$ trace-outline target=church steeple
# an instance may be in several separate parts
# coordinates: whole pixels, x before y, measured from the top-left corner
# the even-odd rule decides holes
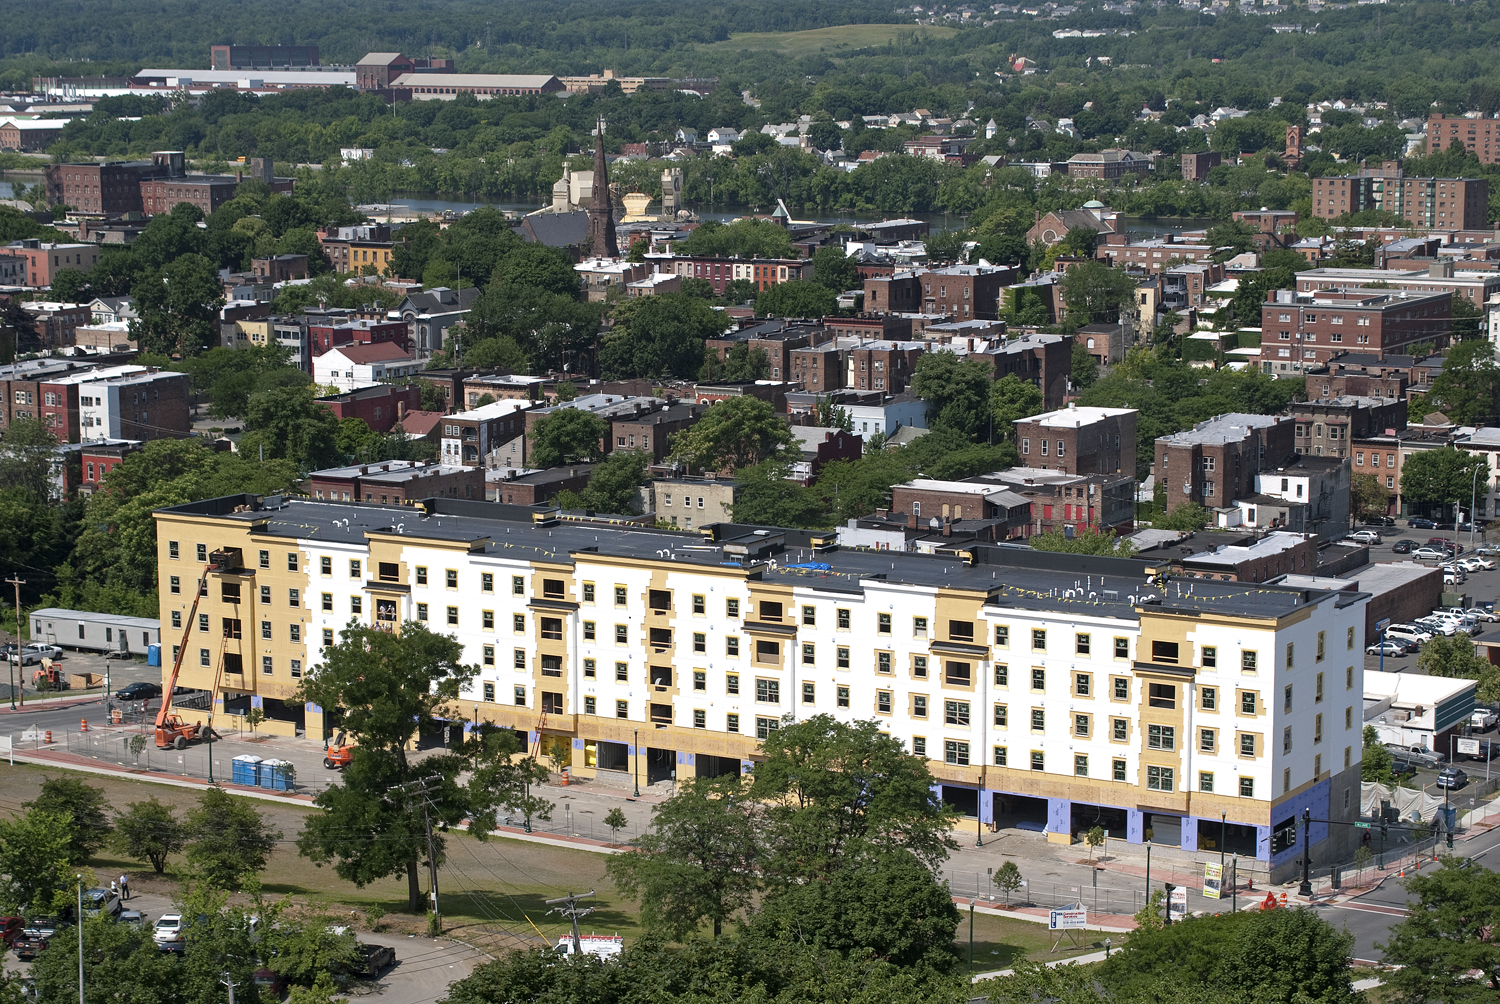
[[[616,239],[606,160],[603,144],[603,124],[601,120],[596,128],[592,198],[589,210],[589,232],[592,254],[603,257],[618,257],[619,252]]]

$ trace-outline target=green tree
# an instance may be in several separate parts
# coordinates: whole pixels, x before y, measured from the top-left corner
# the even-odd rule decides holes
[[[0,484],[20,490],[37,502],[48,502],[56,493],[52,471],[58,439],[40,419],[17,417],[11,423],[0,443]]]
[[[862,288],[857,267],[842,245],[828,245],[815,252],[811,257],[814,272],[813,281],[832,291],[837,295],[845,291]]]
[[[103,916],[86,919],[83,923],[85,989],[88,998],[131,1004],[149,1004],[153,1002],[195,1002],[213,991],[195,979],[187,979],[176,955],[158,950],[148,929],[137,925],[116,923]],[[75,1000],[78,996],[78,949],[76,937],[55,938],[33,964],[30,972],[37,1000]]]
[[[699,226],[685,239],[675,244],[678,254],[771,259],[795,257],[787,229],[771,221],[745,219],[726,224],[708,221]]]
[[[1224,994],[1244,994],[1246,999],[1281,1004],[1299,1004],[1308,1000],[1320,1004],[1353,1004],[1363,998],[1353,991],[1351,971],[1348,962],[1354,935],[1336,928],[1312,909],[1305,907],[1262,911],[1253,914],[1222,958],[1214,980]]]
[[[1475,696],[1482,702],[1493,702],[1500,698],[1500,667],[1496,667],[1485,657],[1478,654],[1475,644],[1466,633],[1460,632],[1450,637],[1439,633],[1423,645],[1417,661],[1418,668],[1428,676],[1477,680],[1479,685]]]
[[[1098,378],[1099,372],[1098,361],[1083,343],[1075,338],[1071,355],[1070,378],[1074,388],[1081,391],[1093,385]]]
[[[819,318],[833,314],[836,309],[836,293],[830,288],[815,281],[786,281],[769,287],[761,291],[755,298],[755,314],[762,317]]]
[[[1362,744],[1361,761],[1362,781],[1390,785],[1394,784],[1393,761],[1392,753],[1382,744],[1375,726],[1365,725],[1362,734]]]
[[[530,434],[531,441],[529,462],[535,467],[544,468],[579,462],[596,462],[603,457],[603,442],[609,436],[610,425],[598,415],[576,408],[558,407],[537,421]]]
[[[1089,855],[1091,861],[1092,853],[1098,848],[1103,846],[1105,842],[1105,833],[1102,827],[1096,825],[1088,830],[1085,835],[1085,842],[1089,848]]]
[[[1451,315],[1453,319],[1453,338],[1459,342],[1480,337],[1481,331],[1481,320],[1484,316],[1484,312],[1463,295],[1454,294],[1451,300]]]
[[[650,832],[636,841],[637,852],[611,856],[606,865],[607,874],[623,894],[641,902],[642,920],[648,930],[681,942],[706,922],[711,925],[715,939],[721,935],[724,923],[749,906],[758,884],[760,854],[754,804],[745,797],[744,784],[738,776],[684,781],[674,796],[654,809]]]
[[[1163,517],[1153,522],[1156,528],[1186,532],[1190,532],[1202,529],[1210,520],[1209,511],[1196,502],[1189,501],[1180,504]]]
[[[1355,473],[1351,481],[1351,503],[1357,518],[1363,520],[1373,517],[1386,515],[1390,505],[1390,495],[1375,475],[1363,473]]]
[[[294,699],[345,710],[344,727],[356,740],[349,768],[314,800],[325,812],[308,819],[297,842],[301,853],[319,864],[331,862],[337,875],[362,887],[382,878],[406,873],[409,911],[419,914],[424,908],[418,882],[418,861],[428,853],[423,820],[400,786],[423,779],[439,777],[440,785],[428,793],[435,825],[455,825],[463,819],[490,820],[498,806],[511,805],[545,817],[548,803],[526,800],[524,782],[538,770],[533,758],[515,758],[520,749],[485,727],[456,751],[415,762],[409,758],[408,742],[419,730],[432,728],[478,671],[478,666],[461,664],[462,646],[451,637],[435,634],[420,622],[407,622],[397,634],[351,623],[334,646],[324,650],[322,668],[302,685]],[[433,846],[441,862],[446,839],[435,833]],[[471,772],[467,790],[457,778],[465,770]]]
[[[756,465],[738,468],[735,475],[740,490],[732,511],[733,522],[757,525],[808,528],[825,525],[827,520],[825,506],[816,492],[791,479],[791,464],[787,458],[774,458]]]
[[[303,470],[325,469],[340,462],[341,456],[338,446],[338,420],[326,406],[317,402],[312,387],[281,387],[256,393],[248,399],[245,412],[245,425],[248,432],[238,445],[242,454],[257,456],[263,447],[265,459],[287,459]]]
[[[168,261],[158,268],[145,273],[131,288],[139,318],[130,322],[131,334],[147,352],[175,353],[183,357],[194,356],[217,341],[218,308],[225,302],[213,263],[198,254],[187,254]]]
[[[1091,260],[1083,264],[1069,269],[1060,284],[1061,294],[1070,316],[1079,324],[1113,322],[1118,318],[1120,307],[1133,296],[1137,287],[1135,281],[1121,269],[1113,268],[1097,260]]]
[[[605,826],[610,827],[612,839],[617,839],[619,830],[624,828],[628,825],[629,821],[620,808],[614,807],[605,817],[603,821]]]
[[[108,844],[113,828],[106,810],[107,804],[103,789],[90,786],[73,776],[45,776],[36,799],[22,804],[25,809],[70,817],[72,830],[70,842],[71,863],[76,866],[83,863],[96,852]]]
[[[1255,250],[1259,230],[1244,223],[1232,220],[1219,222],[1208,228],[1203,241],[1216,249],[1212,256],[1214,261],[1223,262],[1237,255]]]
[[[700,382],[725,383],[748,382],[770,378],[769,358],[765,350],[758,348],[752,350],[747,342],[738,342],[729,349],[722,360],[712,351],[706,352],[699,376]]]
[[[1003,892],[1005,905],[1009,904],[1009,897],[1023,886],[1023,879],[1019,869],[1014,861],[1007,860],[993,873],[993,884]]]
[[[137,859],[149,861],[157,875],[164,874],[167,857],[180,851],[186,844],[183,822],[177,818],[171,806],[161,803],[153,795],[145,801],[129,803],[127,812],[115,815],[114,845],[119,852]]]
[[[669,294],[628,300],[616,308],[616,323],[600,348],[600,366],[607,379],[642,377],[664,378],[669,377],[690,378],[697,374],[702,364],[705,340],[722,334],[727,326],[724,315],[697,298],[680,294]]]
[[[538,244],[525,244],[505,254],[499,261],[494,273],[494,282],[504,285],[511,284],[536,288],[555,294],[576,298],[580,287],[578,275],[567,256],[557,249]]]
[[[990,386],[990,407],[994,418],[995,438],[1013,442],[1016,438],[1015,422],[1043,412],[1043,395],[1036,385],[1013,374],[1008,374]]]
[[[74,886],[73,852],[71,847],[73,824],[69,815],[34,810],[10,820],[0,820],[0,906],[13,915],[25,909],[37,913],[51,913],[71,900]]]
[[[1060,531],[1051,531],[1030,536],[1027,541],[1033,549],[1052,552],[1128,557],[1136,551],[1132,542],[1120,540],[1113,530],[1105,533],[1083,529],[1070,538]]]
[[[769,403],[754,397],[745,395],[726,399],[711,406],[693,426],[674,435],[671,440],[672,456],[683,461],[694,471],[730,471],[752,466],[782,455],[791,449],[793,438],[789,427]]]
[[[915,367],[911,384],[913,392],[927,403],[929,425],[934,429],[951,429],[971,441],[988,431],[986,404],[991,398],[991,373],[977,361],[960,357],[949,350],[924,353]]]
[[[582,492],[568,499],[562,497],[573,493],[561,493],[555,501],[562,509],[583,509],[612,514],[625,514],[635,512],[638,500],[638,490],[645,481],[651,455],[643,451],[617,449],[593,468],[588,484]]]
[[[1500,945],[1492,935],[1500,925],[1500,873],[1486,868],[1465,868],[1462,859],[1449,857],[1438,870],[1411,876],[1405,886],[1413,904],[1399,924],[1392,928],[1384,949],[1384,959],[1393,966],[1387,982],[1404,1002],[1442,1001],[1451,1004],[1474,1004],[1493,1000],[1500,989]]]
[[[249,879],[264,869],[282,832],[273,828],[247,798],[232,796],[216,785],[205,789],[195,806],[187,812],[184,827],[189,840],[186,849],[187,864],[206,882],[217,888],[232,891],[242,888]]]
[[[1471,497],[1472,486],[1476,483],[1483,484],[1490,476],[1489,466],[1483,456],[1446,447],[1442,449],[1418,451],[1407,459],[1402,470],[1402,493],[1407,500],[1420,503],[1461,503]]]
[[[1472,337],[1455,343],[1447,354],[1443,369],[1433,381],[1429,400],[1457,424],[1480,424],[1493,421],[1500,401],[1500,366],[1495,363],[1493,344],[1487,339]],[[1454,303],[1467,302],[1461,297],[1454,297]],[[1403,487],[1406,481],[1403,469]]]

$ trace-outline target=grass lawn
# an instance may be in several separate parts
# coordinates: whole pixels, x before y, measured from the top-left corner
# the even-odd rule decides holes
[[[962,956],[961,972],[971,975],[1009,968],[1024,959],[1045,962],[1103,950],[1103,934],[1096,931],[1078,931],[1085,948],[1074,947],[1068,938],[1064,938],[1056,953],[1048,952],[1057,936],[1042,923],[976,913],[974,917],[973,969],[968,968],[969,935],[969,918],[967,910],[960,906],[961,916],[957,942]],[[1124,935],[1111,933],[1113,946],[1117,948],[1123,943]]]
[[[770,33],[733,33],[727,41],[713,43],[704,47],[718,50],[769,49],[793,55],[803,55],[819,51],[855,50],[868,47],[884,45],[895,39],[898,34],[916,33],[924,37],[947,38],[957,33],[957,28],[908,24],[859,24],[792,32]]]
[[[567,929],[560,915],[550,915],[542,900],[596,889],[594,912],[581,924],[584,931],[624,935],[629,940],[640,934],[637,904],[619,896],[604,874],[606,855],[551,845],[498,838],[482,841],[456,830],[447,834],[447,857],[439,872],[439,902],[447,932],[490,952],[536,946],[543,935],[555,942]],[[299,803],[257,801],[256,806],[283,835],[261,879],[267,894],[292,896],[295,903],[330,913],[360,929],[368,928],[365,912],[375,906],[385,912],[385,926],[410,934],[425,930],[424,919],[405,913],[407,885],[404,877],[384,879],[360,889],[338,877],[330,867],[319,867],[297,853],[294,840],[311,808]],[[1045,961],[1095,949],[1063,949],[1049,955],[1052,937],[1044,924],[980,914],[975,916],[974,973],[1004,968],[1025,957]],[[168,785],[87,774],[81,780],[103,790],[110,805],[121,812],[131,803],[152,797],[175,808],[179,817],[197,801],[197,790]],[[132,892],[172,897],[179,886],[170,861],[167,875],[154,876],[149,865],[105,851],[88,862],[103,882],[123,872],[130,874]],[[10,767],[0,764],[0,813],[15,815],[36,795],[45,776],[61,770],[20,764]],[[956,940],[965,961],[968,953],[968,916],[963,915]],[[428,879],[424,868],[419,880],[425,894]]]

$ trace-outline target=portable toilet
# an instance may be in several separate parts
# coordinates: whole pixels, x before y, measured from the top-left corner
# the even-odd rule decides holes
[[[147,665],[153,667],[160,667],[161,663],[161,648],[160,644],[149,644],[147,652]]]
[[[259,773],[261,768],[262,758],[248,754],[234,757],[232,761],[232,783],[255,787],[259,785],[260,781]]]
[[[291,763],[285,760],[275,759],[268,759],[260,762],[259,787],[280,791],[290,790],[291,785]]]

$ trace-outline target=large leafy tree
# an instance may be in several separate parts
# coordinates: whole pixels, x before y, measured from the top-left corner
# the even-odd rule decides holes
[[[308,819],[297,842],[301,853],[319,864],[331,863],[337,875],[362,887],[385,876],[407,875],[409,908],[414,914],[422,910],[417,864],[428,852],[421,807],[401,786],[426,781],[433,826],[455,825],[468,816],[478,836],[491,829],[497,808],[509,807],[545,817],[550,804],[528,795],[525,787],[546,775],[532,757],[519,757],[520,741],[508,730],[481,729],[456,751],[413,762],[408,747],[413,735],[458,716],[450,710],[464,686],[478,674],[478,666],[461,664],[462,646],[453,638],[433,633],[421,622],[407,622],[395,634],[351,623],[335,645],[323,651],[323,664],[304,682],[296,698],[344,712],[343,725],[355,742],[350,767],[314,800],[326,812]],[[441,863],[447,841],[435,832],[432,845]],[[457,780],[467,770],[467,787]]]
[[[819,318],[833,314],[836,308],[836,293],[829,287],[814,281],[790,281],[776,284],[760,292],[755,299],[755,313],[760,316],[810,318]]]
[[[813,281],[824,286],[836,294],[849,290],[862,288],[856,264],[849,256],[842,245],[830,245],[820,249],[811,256],[814,272]]]
[[[534,467],[545,468],[568,463],[599,461],[603,456],[603,443],[610,431],[609,424],[598,415],[576,408],[560,407],[538,420],[530,433],[529,463]]]
[[[242,888],[250,877],[263,870],[281,833],[270,825],[249,799],[232,795],[216,785],[205,789],[198,802],[186,815],[184,829],[189,838],[187,846],[187,861],[192,870],[206,882],[217,888],[233,891]]]
[[[709,221],[702,224],[677,245],[681,254],[750,258],[788,258],[794,256],[789,233],[786,229],[770,221],[745,219],[726,224]]]
[[[1467,634],[1461,632],[1451,636],[1437,634],[1423,646],[1418,658],[1418,668],[1429,676],[1478,680],[1477,698],[1485,703],[1500,699],[1500,669],[1479,653],[1473,641]]]
[[[960,357],[955,353],[945,350],[925,354],[917,361],[911,385],[913,391],[927,403],[929,424],[935,429],[952,429],[971,441],[989,429],[988,415],[992,380],[990,372],[977,361]]]
[[[995,424],[994,438],[1013,442],[1017,435],[1014,422],[1041,413],[1043,409],[1043,397],[1041,391],[1036,385],[1013,374],[1008,374],[990,386],[990,405]]]
[[[1137,282],[1121,269],[1113,268],[1099,261],[1092,260],[1069,269],[1060,284],[1062,296],[1070,317],[1078,324],[1112,322],[1117,319],[1119,309],[1135,292]]]
[[[679,294],[635,298],[616,308],[614,327],[604,339],[600,352],[600,364],[605,378],[654,377],[692,378],[702,366],[705,341],[724,332],[728,326],[725,317],[699,298]]]
[[[1429,400],[1457,424],[1480,424],[1493,422],[1500,402],[1500,365],[1496,364],[1493,344],[1486,338],[1471,337],[1458,342],[1448,351],[1442,372],[1433,380]],[[1467,301],[1455,296],[1455,303]]]
[[[163,874],[168,857],[182,849],[187,842],[183,822],[176,817],[172,807],[160,802],[153,796],[144,801],[129,803],[127,811],[117,815],[115,820],[114,845],[120,852],[134,858],[149,861],[157,875]]]
[[[642,918],[648,929],[680,942],[707,922],[717,939],[727,921],[749,905],[759,881],[760,847],[753,803],[745,798],[744,785],[739,776],[686,781],[672,798],[654,808],[651,831],[637,841],[637,852],[612,856],[607,863],[608,875],[622,893],[641,902]]]
[[[673,456],[684,461],[691,469],[699,471],[726,471],[749,467],[780,456],[790,449],[793,439],[789,426],[776,412],[772,405],[758,398],[746,395],[726,399],[710,407],[693,426],[674,435],[671,442]]]
[[[218,310],[224,300],[214,264],[199,254],[185,254],[141,275],[131,288],[139,318],[131,322],[131,334],[146,351],[192,356],[214,344],[217,338]]]
[[[1392,929],[1384,950],[1386,962],[1393,967],[1385,980],[1403,1002],[1413,1004],[1440,1001],[1450,1004],[1476,1004],[1493,1000],[1500,991],[1500,943],[1493,935],[1500,927],[1500,873],[1484,868],[1464,868],[1460,859],[1448,858],[1439,870],[1412,875],[1405,885],[1411,900],[1405,918]]]
[[[603,513],[620,514],[634,512],[638,502],[638,490],[645,480],[650,455],[642,451],[617,449],[593,468],[588,484],[581,493],[562,492],[553,501],[563,509],[588,509]]]
[[[284,386],[258,392],[249,397],[245,409],[245,424],[248,431],[238,446],[242,453],[259,458],[263,449],[265,459],[287,459],[304,471],[329,467],[340,462],[343,457],[338,447],[338,420],[326,406],[317,402],[311,386]]]
[[[88,785],[70,774],[45,777],[35,800],[23,804],[26,809],[69,816],[71,829],[70,849],[72,864],[80,865],[109,842],[113,827],[106,811],[107,802],[102,789]]]
[[[50,912],[69,901],[73,887],[73,822],[67,814],[33,810],[13,819],[0,822],[0,892],[0,905],[9,913],[19,913],[23,908],[38,912]]]
[[[56,435],[38,418],[15,418],[0,440],[0,483],[11,489],[17,489],[36,501],[45,502],[56,494],[53,472],[56,448],[59,442]]]
[[[791,462],[782,456],[753,466],[740,468],[735,475],[740,490],[732,511],[733,522],[770,526],[811,528],[827,524],[826,507],[816,490],[807,488],[791,478]]]
[[[1447,447],[1440,449],[1419,451],[1408,457],[1402,470],[1402,494],[1408,500],[1421,503],[1462,503],[1470,499],[1475,485],[1484,485],[1490,476],[1489,466],[1483,456]]]

